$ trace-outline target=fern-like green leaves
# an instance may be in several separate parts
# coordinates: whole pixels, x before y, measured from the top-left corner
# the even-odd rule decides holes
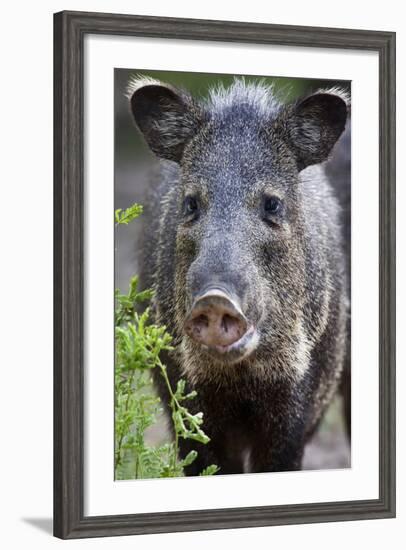
[[[127,295],[116,290],[115,329],[116,357],[115,362],[115,471],[116,479],[175,477],[184,475],[184,468],[193,463],[197,456],[197,451],[191,450],[185,458],[179,459],[179,438],[192,440],[204,444],[210,440],[203,430],[203,413],[192,414],[187,407],[187,403],[196,397],[196,391],[186,393],[186,382],[182,379],[177,382],[176,390],[172,388],[167,373],[166,367],[160,360],[161,351],[172,351],[171,337],[163,326],[157,326],[151,322],[149,308],[144,309],[143,313],[138,313],[137,308],[151,300],[154,293],[150,290],[138,291],[138,277],[132,277]],[[152,369],[158,369],[166,384],[170,398],[169,404],[175,439],[156,447],[146,444],[146,431],[157,423],[162,413],[162,407],[153,387]],[[124,211],[116,209],[115,218],[117,224],[127,224],[142,212],[142,207],[135,204]],[[218,466],[212,465],[202,471],[200,475],[212,475],[218,471]]]
[[[126,225],[138,217],[142,213],[143,209],[142,205],[134,204],[128,208],[124,210],[120,208],[115,210],[115,224],[122,224]]]

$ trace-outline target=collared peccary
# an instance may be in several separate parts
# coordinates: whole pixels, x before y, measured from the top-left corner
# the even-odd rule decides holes
[[[162,160],[160,173],[150,184],[150,196],[145,205],[143,249],[140,271],[142,286],[155,288],[153,308],[154,321],[167,326],[174,339],[175,350],[164,357],[172,384],[182,377],[199,393],[190,408],[204,413],[204,429],[211,441],[206,446],[181,440],[181,455],[197,448],[199,457],[187,468],[187,475],[195,475],[212,462],[220,467],[219,474],[300,469],[305,443],[314,431],[337,388],[348,356],[348,263],[344,255],[339,205],[322,166],[345,128],[349,108],[346,94],[337,89],[322,90],[286,106],[278,101],[271,88],[237,79],[228,89],[212,90],[207,100],[197,100],[170,85],[141,77],[131,81],[128,94],[133,117],[151,150]],[[160,395],[166,404],[169,397],[157,376]]]

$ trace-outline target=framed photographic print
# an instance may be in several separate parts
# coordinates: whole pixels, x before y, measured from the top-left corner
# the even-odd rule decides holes
[[[71,538],[394,517],[395,506],[395,33],[73,12],[61,12],[54,16],[55,110],[54,180],[55,188],[54,535]]]

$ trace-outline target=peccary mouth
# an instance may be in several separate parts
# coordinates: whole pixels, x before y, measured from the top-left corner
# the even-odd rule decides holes
[[[241,362],[245,358],[249,356],[256,348],[259,342],[259,333],[255,327],[251,326],[243,336],[237,341],[227,346],[218,345],[213,348],[204,348],[219,359],[231,363]]]

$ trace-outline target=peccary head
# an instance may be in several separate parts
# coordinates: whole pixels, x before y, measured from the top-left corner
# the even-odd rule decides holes
[[[177,326],[183,335],[183,347],[190,357],[211,358],[217,364],[241,363],[247,358],[276,352],[285,340],[298,343],[303,335],[301,312],[307,299],[308,275],[306,266],[307,228],[312,222],[305,211],[299,173],[307,167],[326,160],[346,124],[347,106],[342,93],[336,90],[321,91],[289,105],[280,104],[269,87],[237,80],[230,88],[212,91],[208,101],[197,101],[186,92],[156,81],[138,79],[131,84],[129,97],[135,121],[153,152],[159,157],[179,164],[180,177],[169,194],[177,199],[176,227],[176,264],[175,303]],[[318,233],[318,220],[313,220]]]

